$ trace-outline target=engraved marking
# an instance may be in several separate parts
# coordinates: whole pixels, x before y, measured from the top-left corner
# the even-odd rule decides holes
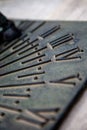
[[[18,78],[26,78],[32,76],[38,75],[45,74],[45,71],[41,72],[38,72],[29,74],[23,75],[18,76]]]
[[[40,45],[38,44],[35,45],[29,48],[18,53],[20,55],[25,53],[30,50],[35,48],[36,47]],[[28,45],[25,46],[28,47]],[[21,48],[21,50],[22,50],[22,49]]]
[[[50,81],[50,83],[56,83],[63,84],[72,85],[76,85],[76,82],[74,81],[68,81],[66,80],[71,80],[76,79],[80,80],[79,76],[80,78],[79,74],[75,75],[72,75],[58,80]]]
[[[14,73],[24,70],[26,70],[30,68],[37,67],[40,65],[44,65],[50,63],[51,61],[52,60],[48,60],[38,63],[25,67],[15,70],[3,73],[4,74],[0,74],[1,77],[4,76]]]
[[[44,127],[48,122],[49,124],[50,119],[51,121],[53,117],[54,116],[59,112],[60,108],[51,108],[45,109],[47,108],[43,109],[31,109],[33,110],[29,109],[28,108],[29,112],[28,110],[27,115],[28,117],[23,116],[19,116],[17,119],[18,121],[22,120],[20,121],[24,121],[28,123],[29,122],[28,126],[29,124],[30,126],[32,122],[35,127],[37,127],[35,125],[37,124],[39,128]],[[54,112],[53,116],[52,117],[52,118],[47,115],[50,115],[52,113]],[[32,116],[33,118],[34,119],[31,118]],[[28,115],[29,113],[29,117]]]
[[[55,42],[55,45],[53,45],[53,48],[57,47],[66,43],[66,42],[70,42],[68,41],[72,40],[72,37],[68,37],[70,38],[67,38],[61,41]]]
[[[72,60],[70,61],[75,60],[80,60],[81,58],[81,56],[76,56],[67,58],[56,59],[56,61],[69,61]]]
[[[22,113],[22,109],[16,108],[11,106],[0,104],[0,109],[14,113],[15,113],[15,112],[19,114],[21,111]]]
[[[60,29],[60,26],[57,26],[53,27],[47,31],[40,35],[41,37],[45,38],[53,33],[59,29]]]
[[[40,129],[41,129],[41,125],[45,122],[34,121],[33,119],[28,119],[25,117],[19,117],[15,120],[17,120],[17,123],[19,123],[30,126]]]
[[[75,51],[79,52],[79,50],[77,46],[76,48],[70,49],[61,53],[57,54],[56,57],[60,56],[71,53]]]
[[[6,67],[4,66],[10,65],[26,57],[24,56],[20,58],[13,61],[11,61],[1,66],[0,67],[1,68]],[[33,58],[23,62],[22,63],[30,62],[39,58],[40,57],[44,57],[45,55],[44,53],[43,55],[36,57]],[[28,49],[29,52],[29,49],[33,49],[35,47],[39,45],[36,45]]]
[[[27,21],[26,23],[22,24],[22,27],[21,27],[23,31],[27,31],[25,30],[30,28],[28,27],[30,27],[36,22],[34,21],[29,22]]]
[[[72,60],[75,59],[73,60],[77,59],[81,59],[81,56],[72,56],[78,54],[80,52],[81,52],[79,48],[80,47],[76,47],[76,48],[71,49],[63,52],[56,55],[56,57],[60,57],[60,58],[57,58],[56,61],[70,60]],[[63,56],[61,57],[59,56]]]
[[[68,33],[67,35],[65,35],[57,39],[56,39],[58,44],[56,46],[55,43],[56,43],[55,40],[51,41],[50,43],[52,47],[53,48],[54,48],[59,45],[61,45],[61,44],[66,42],[72,39],[71,38]],[[43,50],[47,49],[47,46],[45,46],[39,49],[34,51],[27,55],[25,55],[25,57],[30,56],[34,54]],[[68,39],[66,38],[69,37]],[[62,42],[62,40],[63,40],[63,41]],[[24,57],[23,56],[23,58],[24,58]]]
[[[68,34],[64,35],[51,41],[50,40],[51,45],[53,45],[57,43],[65,40],[69,38],[72,38],[73,40],[72,34]]]
[[[10,94],[3,94],[3,98],[4,97],[8,98],[6,97],[11,98],[16,98],[25,99],[30,97],[30,95],[22,95],[16,94],[12,94],[8,93]]]
[[[17,44],[18,44],[18,43],[21,39],[22,41],[25,36],[26,38],[26,35],[25,35],[23,36],[22,36],[18,39],[12,42],[11,41],[11,45],[9,42],[8,46],[5,46],[7,47],[3,49],[0,53],[1,55],[3,53],[10,48]]]
[[[51,29],[39,36],[33,41],[30,43],[36,42],[38,40],[43,40],[43,38],[47,37],[49,35],[58,29],[59,29],[59,25],[58,27],[56,26],[57,27],[52,27]],[[29,50],[25,50],[25,52],[27,51]],[[20,52],[19,55],[21,55]]]
[[[28,87],[29,85],[33,85],[31,86],[36,85],[34,86],[40,85],[44,85],[46,83],[43,81],[39,81],[41,82],[34,82],[21,84],[14,84],[4,85],[0,85],[0,89],[8,88],[12,88],[16,87],[14,88],[18,87],[22,87],[22,88],[26,86]]]
[[[0,60],[1,61],[7,58],[20,51],[26,47],[27,47],[31,44],[30,43],[26,45],[25,45],[22,47],[21,47],[18,49],[14,51],[2,58]],[[25,40],[24,42],[26,42]],[[33,46],[33,48],[34,48],[34,47]]]
[[[36,31],[37,30],[46,23],[45,21],[41,23],[39,24],[41,25],[39,25],[30,31],[32,33]]]
[[[22,44],[23,46],[26,41],[29,45],[29,39],[30,41],[29,35],[27,38],[22,41],[18,44],[12,47],[13,50],[18,49],[16,48],[21,47]]]
[[[32,61],[40,58],[45,57],[45,54],[41,54],[43,55],[37,56],[28,60],[26,60],[20,63],[24,64]]]
[[[46,46],[42,48],[41,48],[30,53],[25,55],[20,58],[10,62],[4,65],[0,66],[1,68],[7,65],[11,64],[15,62],[17,62],[17,61],[30,56],[34,54],[43,50],[47,49],[47,46]],[[68,34],[66,35],[61,37],[56,40],[60,39],[58,40],[60,41],[66,37],[68,35],[70,34]],[[54,40],[52,43],[53,45]],[[58,43],[57,47],[59,45]],[[62,45],[62,42],[61,43]],[[55,46],[54,45],[54,47],[55,47]]]

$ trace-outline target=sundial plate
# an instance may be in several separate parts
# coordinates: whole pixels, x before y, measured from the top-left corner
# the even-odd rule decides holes
[[[46,130],[57,129],[60,121],[66,111],[72,103],[75,98],[85,87],[87,76],[87,64],[86,66],[87,60],[87,22],[69,22],[55,21],[57,22],[51,21],[22,21],[16,20],[15,22],[18,27],[22,30],[22,36],[19,38],[11,42],[5,42],[0,45],[0,130]]]

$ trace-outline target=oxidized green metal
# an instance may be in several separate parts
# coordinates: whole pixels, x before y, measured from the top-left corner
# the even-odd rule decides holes
[[[6,42],[1,45],[0,50],[0,130],[46,130],[57,129],[62,118],[72,103],[75,98],[85,87],[87,76],[87,45],[87,22],[66,22],[58,21],[54,22],[44,21],[15,21],[16,25],[23,30],[22,36],[19,38],[11,42]]]

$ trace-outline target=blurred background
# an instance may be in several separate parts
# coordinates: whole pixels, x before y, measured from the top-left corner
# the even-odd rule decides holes
[[[87,20],[87,0],[0,0],[0,10],[9,17],[14,18],[19,18],[23,19],[21,18],[30,19],[42,19],[59,20]]]
[[[8,18],[24,19],[28,19],[39,20],[37,19],[44,20],[67,20],[86,21],[87,19],[87,0],[0,0],[0,11],[4,13]],[[64,122],[61,127],[60,130],[87,130],[87,95],[87,91],[85,91],[85,92],[80,100],[74,107],[71,111],[69,115]]]

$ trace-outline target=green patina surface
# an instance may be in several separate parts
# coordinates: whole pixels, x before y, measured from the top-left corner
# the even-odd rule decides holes
[[[18,129],[25,130],[37,130],[41,129],[44,130],[48,130],[52,129],[57,121],[61,118],[68,107],[72,102],[75,96],[83,89],[86,82],[87,76],[87,64],[86,66],[87,60],[87,22],[64,22],[60,21],[52,22],[46,21],[48,22],[38,21],[15,21],[17,25],[23,30],[23,35],[27,34],[25,37],[21,37],[9,43],[3,43],[0,48],[0,130],[20,130]]]

